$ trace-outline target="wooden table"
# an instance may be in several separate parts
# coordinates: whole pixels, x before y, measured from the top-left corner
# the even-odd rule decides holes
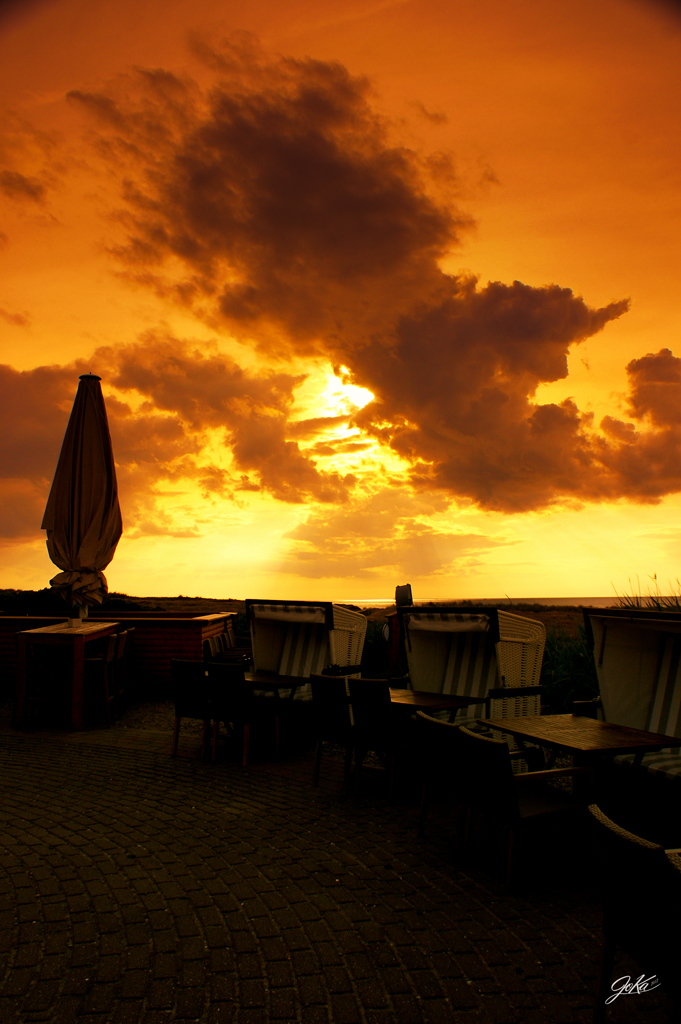
[[[571,752],[575,757],[576,763],[589,763],[599,754],[615,754],[634,753],[638,763],[646,752],[681,745],[681,739],[576,715],[533,716],[487,719],[484,723],[491,728],[510,733],[522,744],[524,740],[554,749],[561,749]]]
[[[289,699],[293,700],[297,688],[310,682],[308,678],[302,677],[280,675],[276,673],[271,673],[259,671],[253,672],[244,672],[245,681],[254,689],[269,690],[274,692],[278,698],[280,695],[279,690],[290,690]]]
[[[473,704],[485,704],[484,699],[425,691],[417,691],[409,689],[390,688],[391,703],[407,706],[417,711],[450,711],[450,721],[457,711]]]
[[[121,623],[84,620],[74,628],[66,622],[17,633],[18,651],[17,700],[16,705],[16,725],[20,728],[24,726],[26,719],[26,697],[29,647],[38,644],[54,644],[71,646],[73,651],[73,664],[71,690],[71,725],[74,730],[81,730],[83,726],[83,691],[85,644],[89,641],[99,639],[117,631]]]

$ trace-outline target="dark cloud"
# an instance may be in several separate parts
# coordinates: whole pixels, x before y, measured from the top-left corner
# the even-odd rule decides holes
[[[30,318],[28,314],[18,313],[13,313],[1,307],[0,308],[0,318],[4,319],[8,324],[16,326],[28,326],[30,322]],[[0,243],[2,240],[0,236]]]
[[[367,347],[354,353],[353,372],[377,397],[356,416],[357,423],[387,442],[413,465],[412,478],[417,487],[440,487],[452,494],[472,498],[484,507],[504,511],[518,511],[545,506],[558,497],[593,497],[587,476],[594,456],[589,420],[582,417],[573,402],[540,405],[531,400],[539,384],[567,378],[568,347],[593,334],[628,308],[625,301],[594,311],[568,289],[556,287],[532,288],[515,281],[510,287],[497,282],[479,290],[474,280],[452,280],[452,293],[444,302],[420,315],[401,319],[390,350]]]
[[[674,357],[669,349],[665,348],[654,354],[649,354],[641,358],[632,360],[627,367],[631,388],[629,402],[632,416],[639,420],[647,416],[657,426],[681,425],[681,359]]]
[[[472,222],[453,202],[457,177],[450,154],[420,155],[401,144],[393,127],[373,111],[370,85],[333,62],[266,58],[253,38],[242,35],[219,48],[194,40],[194,49],[217,76],[210,92],[165,70],[142,71],[98,91],[69,94],[96,119],[99,149],[124,180],[117,217],[125,236],[110,248],[124,274],[283,361],[310,353],[327,359],[351,382],[371,390],[376,399],[355,416],[355,423],[406,459],[412,485],[507,513],[542,508],[561,501],[629,499],[652,502],[681,486],[676,470],[677,362],[671,353],[646,356],[628,366],[632,386],[629,421],[609,417],[598,425],[571,400],[542,404],[540,385],[566,379],[568,351],[623,314],[629,305],[623,300],[596,310],[566,287],[492,283],[444,273],[440,265]],[[264,413],[252,384],[247,429],[224,419],[237,467],[285,500],[340,500],[352,481],[321,474],[292,439],[313,439],[316,425],[287,424],[288,408],[270,377]],[[211,398],[196,414],[200,421],[225,418],[225,407]],[[159,408],[178,408],[175,395],[164,405],[165,381],[157,373],[151,386]],[[314,451],[323,456],[339,450],[337,438],[325,437]],[[193,423],[191,402],[183,397],[181,416]],[[132,365],[121,380],[138,379]],[[219,377],[229,393],[231,376]]]
[[[232,497],[236,491],[264,489],[283,501],[345,502],[354,483],[352,475],[318,471],[315,462],[286,436],[287,420],[300,376],[272,371],[249,374],[214,347],[203,345],[202,349],[166,334],[150,332],[137,342],[117,349],[101,348],[86,360],[63,366],[45,366],[23,371],[0,365],[0,481],[20,481],[18,503],[23,493],[40,494],[46,499],[80,374],[91,369],[103,377],[103,385],[131,395],[129,403],[107,393],[106,402],[127,528],[140,532],[143,522],[155,522],[154,532],[177,534],[171,519],[158,510],[159,487],[185,480],[193,481],[206,496]],[[238,473],[234,475],[213,462],[207,453],[216,430]],[[31,523],[34,510],[26,507],[26,520]],[[37,533],[42,511],[32,527]]]
[[[212,54],[212,62],[231,76],[202,98],[191,85],[167,73],[142,74],[99,94],[74,91],[68,95],[98,118],[107,151],[125,161],[129,174],[125,185],[127,241],[113,250],[130,275],[253,336],[271,349],[326,350],[324,341],[347,332],[385,330],[385,310],[392,307],[393,319],[441,285],[437,262],[451,248],[471,219],[437,203],[423,189],[424,166],[413,152],[389,142],[386,125],[370,109],[368,82],[351,76],[341,65],[310,60],[283,60],[267,65],[240,49],[226,51],[229,59]],[[174,279],[168,269],[179,259],[190,273]]]
[[[18,172],[3,170],[0,174],[0,190],[11,199],[22,199],[42,203],[44,199],[45,191],[44,185],[36,178],[28,177]]]
[[[133,389],[149,398],[155,408],[175,415],[192,429],[221,428],[237,469],[256,474],[261,486],[279,499],[294,502],[311,500],[343,502],[355,478],[317,471],[314,461],[302,453],[297,443],[287,439],[287,421],[292,406],[294,389],[304,377],[271,371],[250,375],[234,362],[218,352],[181,343],[178,339],[149,335],[142,344],[124,347],[110,353],[117,367],[112,382],[118,388]]]

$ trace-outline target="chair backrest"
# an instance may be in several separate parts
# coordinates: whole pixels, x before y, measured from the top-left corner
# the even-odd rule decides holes
[[[171,659],[171,680],[176,716],[207,720],[211,718],[212,709],[210,697],[210,688],[207,675],[205,662],[176,659]]]
[[[535,686],[539,683],[546,637],[546,631],[544,623],[498,609],[497,618],[499,640],[495,643],[500,685],[511,687]]]
[[[462,726],[459,730],[459,746],[462,768],[456,781],[457,791],[464,805],[488,811],[498,822],[508,825],[515,823],[519,817],[518,801],[515,786],[509,749],[505,741],[477,734]]]
[[[450,792],[454,791],[458,774],[461,769],[461,758],[460,729],[456,725],[428,715],[419,710],[414,717],[418,755],[417,768],[426,780],[443,784]]]
[[[378,735],[384,731],[388,725],[391,709],[391,700],[390,689],[388,680],[380,679],[357,679],[350,677],[346,677],[355,729],[358,735],[367,738]]]
[[[681,866],[678,858],[666,853],[663,847],[621,828],[593,804],[589,809],[596,845],[604,911],[604,930],[624,949],[651,972],[657,974],[663,984],[676,983],[681,944],[677,929],[667,927],[681,912]]]
[[[338,738],[348,738],[353,725],[348,682],[345,677],[337,677],[316,675],[310,678],[314,726],[317,738],[325,739]]]
[[[217,656],[221,651],[217,636],[208,636],[203,642],[203,655],[204,661],[209,661]]]
[[[243,665],[220,662],[205,662],[204,666],[208,682],[208,688],[212,717],[220,721],[241,721],[248,717],[254,705],[254,696],[251,686],[245,681]]]
[[[128,631],[126,630],[121,632],[117,635],[116,654],[116,660],[121,661],[125,658],[128,639]]]
[[[112,634],[105,638],[105,645],[103,659],[106,664],[110,664],[114,662],[116,655],[120,634]]]

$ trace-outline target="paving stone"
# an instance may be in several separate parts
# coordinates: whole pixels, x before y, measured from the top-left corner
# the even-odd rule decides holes
[[[547,891],[526,882],[524,894],[506,893],[497,878],[454,860],[451,836],[433,826],[426,843],[417,841],[414,805],[387,803],[382,783],[366,772],[361,797],[348,797],[342,786],[342,762],[328,758],[318,790],[311,786],[311,753],[295,751],[275,762],[257,759],[244,772],[229,760],[203,765],[196,757],[197,738],[185,735],[184,757],[169,758],[169,735],[117,727],[83,734],[0,733],[0,1019],[3,1024],[163,1024],[188,1021],[206,1024],[243,1024],[426,1024],[587,1024],[591,1016],[600,941],[600,915],[595,892],[553,878]],[[669,1004],[657,993],[617,1008],[621,1021],[662,1024]]]

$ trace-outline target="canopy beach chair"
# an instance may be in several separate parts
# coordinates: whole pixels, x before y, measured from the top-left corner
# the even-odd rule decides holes
[[[679,744],[664,750],[644,754],[641,764],[648,774],[664,776],[681,784],[681,615],[661,610],[627,609],[584,610],[586,631],[593,648],[600,689],[600,707],[605,721],[679,738]],[[633,761],[634,755],[622,755],[615,759],[620,763]]]
[[[331,665],[359,672],[367,626],[366,617],[360,612],[329,602],[301,601],[279,601],[248,599],[245,604],[251,630],[254,673],[264,673],[308,679],[311,674],[319,674]],[[296,689],[295,699],[311,700],[311,691],[308,683]]]
[[[479,704],[458,712],[454,722],[458,725],[472,724],[476,718],[539,714],[541,709],[541,689],[539,684],[546,632],[541,622],[488,606],[477,607],[428,606],[398,608],[398,612],[412,689],[479,698]],[[515,741],[505,737],[511,749],[516,749]]]

